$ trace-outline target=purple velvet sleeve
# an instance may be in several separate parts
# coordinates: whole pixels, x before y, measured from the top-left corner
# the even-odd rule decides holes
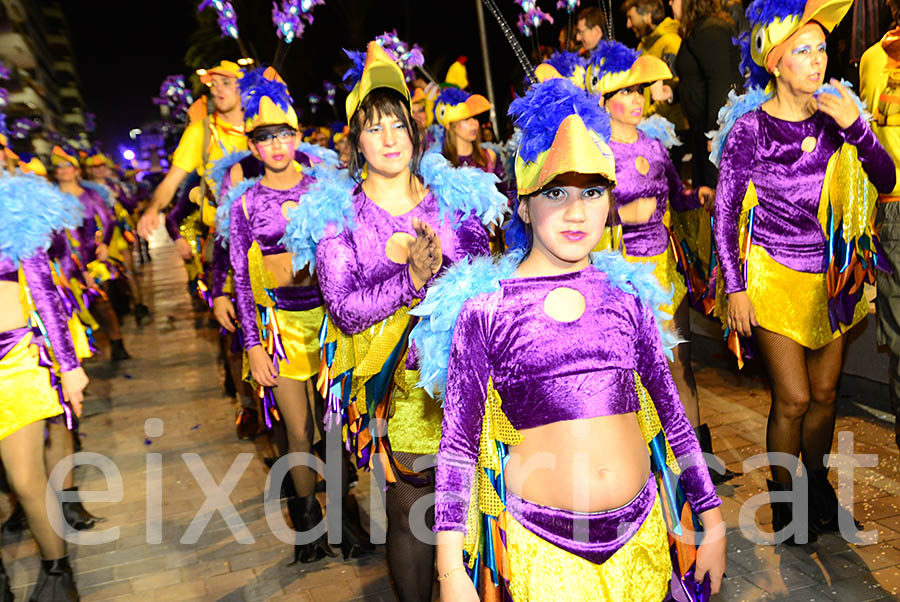
[[[34,304],[45,330],[54,354],[62,372],[73,370],[79,366],[68,327],[68,317],[65,312],[58,292],[53,282],[50,270],[49,256],[43,251],[38,251],[30,258],[23,260],[22,265],[25,276]]]
[[[481,297],[469,301],[465,304],[456,322],[450,351],[441,438],[436,467],[434,531],[466,531],[466,522],[478,452],[490,370],[485,340],[484,315],[477,307],[485,297]]]
[[[661,160],[663,161],[665,174],[668,183],[669,193],[669,202],[671,206],[675,211],[680,212],[691,210],[700,207],[699,195],[696,189],[686,192],[678,173],[670,157],[660,143],[661,151]]]
[[[842,136],[847,143],[851,144],[857,148],[859,159],[868,177],[879,193],[888,194],[894,189],[896,182],[896,170],[892,158],[883,147],[865,121],[860,116],[852,125],[841,131]]]
[[[180,228],[181,222],[189,216],[198,207],[190,201],[189,195],[186,192],[179,196],[175,204],[166,216],[166,228],[170,238],[174,241],[181,237]]]
[[[648,307],[642,307],[635,343],[635,355],[637,359],[637,371],[644,386],[652,398],[668,441],[676,459],[683,470],[680,479],[687,500],[694,512],[698,514],[722,504],[717,496],[696,436],[687,418],[664,354],[655,318]]]
[[[113,236],[116,224],[115,216],[111,208],[107,205],[105,200],[95,193],[95,198],[97,209],[97,215],[101,223],[102,237],[103,244],[109,245]]]
[[[459,256],[455,260],[457,261],[465,256],[475,257],[488,254],[490,253],[490,246],[487,230],[477,217],[471,216],[461,223],[454,232],[457,239],[456,244],[459,250]]]
[[[52,236],[50,248],[48,250],[48,256],[50,259],[58,262],[63,276],[67,279],[77,276],[80,272],[74,260],[67,236],[65,231],[55,231]]]
[[[252,244],[250,224],[244,213],[244,205],[241,199],[236,199],[231,208],[231,216],[229,236],[229,257],[233,270],[234,289],[238,319],[244,334],[244,348],[248,350],[261,344],[256,323],[256,307],[249,272],[248,252]]]
[[[750,183],[751,167],[754,162],[758,132],[758,123],[755,115],[748,114],[737,120],[726,141],[720,163],[714,214],[714,237],[720,268],[724,282],[726,294],[742,291],[746,289],[740,258],[738,224],[744,197]]]
[[[343,333],[356,334],[389,317],[401,307],[409,304],[416,298],[424,298],[427,286],[418,291],[413,284],[408,268],[404,267],[385,280],[378,282],[366,282],[357,260],[357,250],[346,230],[340,234],[322,239],[316,247],[316,268],[320,288],[331,318]]]
[[[138,200],[136,196],[129,193],[129,190],[123,184],[116,182],[114,184],[117,200],[128,213],[133,213],[136,209],[138,204]]]
[[[222,241],[219,237],[215,237],[213,250],[212,263],[212,277],[210,289],[212,298],[214,298],[225,295],[224,288],[230,267],[229,252],[227,248],[222,245]]]

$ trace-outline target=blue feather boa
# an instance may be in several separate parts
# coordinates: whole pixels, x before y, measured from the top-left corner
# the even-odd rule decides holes
[[[230,239],[230,231],[231,211],[234,201],[242,196],[260,181],[261,177],[254,178],[243,180],[230,188],[224,196],[220,198],[215,217],[216,225],[216,236],[224,247],[228,246]]]
[[[341,163],[339,156],[336,151],[318,145],[314,145],[306,142],[300,142],[296,149],[307,155],[315,158],[326,165],[335,169],[340,167]]]
[[[449,268],[429,289],[425,300],[409,312],[421,318],[410,334],[410,338],[417,351],[420,374],[418,385],[431,395],[442,400],[446,384],[450,350],[457,320],[464,304],[471,298],[499,290],[501,280],[512,278],[525,254],[521,252],[512,252],[495,261],[490,255],[463,259]],[[665,328],[662,324],[671,317],[659,309],[672,301],[672,294],[662,291],[653,272],[653,265],[627,262],[618,252],[605,251],[591,254],[591,265],[607,275],[611,284],[627,293],[638,297],[642,304],[652,307],[666,354],[671,358],[671,349],[682,341],[675,333]]]
[[[294,272],[307,268],[313,273],[315,267],[315,247],[330,227],[340,233],[345,227],[354,228],[353,192],[357,184],[349,175],[347,170],[329,170],[321,172],[317,181],[302,198],[297,207],[288,212],[288,228],[281,241],[292,254]],[[425,153],[420,164],[420,171],[425,187],[433,193],[437,201],[441,219],[451,218],[459,211],[463,216],[476,215],[485,224],[502,221],[507,211],[507,199],[497,188],[497,177],[472,167],[453,168],[443,156],[437,153]]]
[[[722,151],[729,135],[737,120],[744,115],[757,109],[774,95],[770,92],[766,92],[762,87],[751,86],[746,93],[739,95],[733,90],[729,92],[728,99],[725,105],[719,110],[717,118],[718,130],[706,134],[712,140],[710,156],[710,161],[718,167],[721,159]],[[866,108],[864,103],[852,89],[852,84],[845,80],[841,80],[841,84],[846,88],[854,101],[863,119],[868,122],[872,120],[872,115]],[[819,87],[815,95],[826,93],[840,97],[840,93],[833,85],[826,83]]]
[[[0,175],[0,257],[7,258],[17,264],[30,257],[40,249],[45,250],[49,247],[53,232],[77,228],[83,221],[83,208],[81,202],[71,194],[62,193],[59,189],[42,178],[34,175]]]
[[[679,146],[683,143],[677,137],[674,124],[660,115],[652,115],[642,121],[636,128],[647,136],[660,142],[666,149],[670,149],[675,146]]]
[[[222,144],[223,155],[221,158],[213,162],[209,171],[206,175],[216,185],[216,190],[221,191],[224,180],[230,169],[245,158],[251,155],[250,150],[227,152]]]
[[[86,181],[79,181],[79,185],[83,188],[93,191],[99,195],[107,206],[112,209],[115,206],[116,200],[111,190],[107,186],[84,180]]]

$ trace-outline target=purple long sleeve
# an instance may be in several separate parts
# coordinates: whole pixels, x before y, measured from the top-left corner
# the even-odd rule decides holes
[[[230,260],[234,273],[234,293],[236,301],[236,310],[244,335],[244,347],[248,350],[261,344],[256,322],[256,307],[249,272],[248,253],[253,241],[251,237],[251,228],[243,209],[243,204],[239,199],[232,203],[228,250]]]
[[[166,228],[170,238],[174,241],[182,237],[180,231],[180,225],[189,215],[198,210],[198,206],[191,202],[187,191],[178,196],[175,204],[166,216]]]
[[[458,225],[438,218],[438,204],[430,191],[419,205],[409,212],[399,216],[392,216],[366,197],[360,187],[355,194],[355,228],[322,239],[316,249],[316,272],[329,314],[341,331],[348,334],[358,333],[390,316],[400,308],[424,297],[427,286],[418,291],[414,288],[407,263],[397,264],[388,259],[385,251],[388,240],[398,232],[415,236],[411,219],[417,218],[429,224],[436,232],[441,242],[444,267],[451,265],[466,255],[481,255],[489,252],[487,233],[477,218],[468,218]]]
[[[50,247],[47,252],[50,259],[58,262],[63,275],[66,279],[75,278],[81,279],[80,271],[72,255],[72,250],[69,244],[67,236],[64,231],[57,231],[53,233]]]
[[[214,298],[225,295],[224,289],[227,279],[231,264],[228,249],[222,243],[220,237],[215,237],[212,258],[212,272],[210,290],[212,298]]]
[[[753,243],[762,246],[774,260],[790,269],[810,273],[824,273],[826,236],[818,219],[818,213],[828,162],[845,141],[856,146],[864,170],[878,191],[891,191],[895,180],[894,163],[861,118],[845,130],[840,130],[832,118],[819,111],[804,121],[790,122],[773,117],[759,109],[739,117],[729,135],[722,154],[715,212],[715,241],[727,293],[745,290],[744,275],[740,264],[738,224],[744,197],[752,180],[758,202],[754,210]]]
[[[56,360],[62,372],[73,370],[79,366],[68,327],[68,317],[65,312],[57,290],[53,282],[50,270],[50,260],[46,252],[39,250],[31,257],[22,261],[22,265],[26,280],[36,309],[45,329]]]

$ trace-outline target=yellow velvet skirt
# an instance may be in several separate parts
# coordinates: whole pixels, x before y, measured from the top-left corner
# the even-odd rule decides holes
[[[72,316],[68,321],[68,327],[74,346],[76,357],[80,360],[92,357],[92,353],[84,326],[77,316]]]
[[[644,263],[655,262],[654,273],[664,291],[673,292],[672,303],[661,307],[661,310],[670,315],[674,315],[675,310],[679,307],[686,295],[687,291],[683,276],[677,271],[677,262],[670,244],[665,251],[655,256],[645,257],[630,256],[623,250],[623,255],[626,260],[633,263]]]
[[[129,244],[125,238],[121,228],[117,226],[115,229],[109,245],[109,257],[122,263],[123,263],[127,253],[131,252]]]
[[[287,361],[279,360],[279,375],[295,380],[304,381],[309,379],[318,374],[320,352],[318,339],[320,330],[324,317],[324,306],[301,311],[289,311],[275,308],[275,312]]]
[[[657,498],[646,520],[629,541],[602,564],[595,564],[551,544],[528,530],[506,511],[506,537],[510,574],[510,591],[515,602],[623,602],[660,602],[668,593],[672,570],[667,531],[663,518],[659,498]]]
[[[421,388],[415,386],[419,379],[419,372],[415,370],[405,370],[405,357],[395,375],[395,385],[391,405],[391,412],[388,424],[388,433],[392,450],[415,454],[437,454],[441,437],[443,412],[440,402],[431,397]]]
[[[0,358],[0,381],[3,385],[0,389],[0,440],[32,423],[61,414],[63,409],[59,402],[58,392],[50,386],[50,373],[48,369],[39,365],[39,348],[32,344],[33,334],[29,331],[4,357]]]
[[[817,274],[796,271],[777,262],[759,245],[751,245],[748,258],[747,292],[752,302],[757,322],[761,328],[783,335],[810,349],[818,349],[838,338],[864,318],[868,312],[868,303],[863,295],[854,309],[852,324],[832,333],[828,312],[828,297],[825,273]]]

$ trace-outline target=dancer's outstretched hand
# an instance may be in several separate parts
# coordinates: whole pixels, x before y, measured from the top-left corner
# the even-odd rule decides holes
[[[218,322],[223,328],[229,332],[235,332],[236,326],[236,314],[234,306],[231,300],[227,295],[221,295],[213,298],[213,313]]]
[[[732,330],[743,336],[748,337],[752,335],[752,326],[758,326],[752,302],[745,290],[728,294],[727,326]]]
[[[415,218],[412,222],[413,228],[416,233],[416,238],[409,243],[408,260],[410,274],[417,289],[421,289],[430,278],[439,271],[442,264],[442,255],[440,239],[431,227],[426,223]]]
[[[160,219],[158,211],[148,208],[139,220],[137,226],[138,234],[145,239],[149,239],[159,224]]]

